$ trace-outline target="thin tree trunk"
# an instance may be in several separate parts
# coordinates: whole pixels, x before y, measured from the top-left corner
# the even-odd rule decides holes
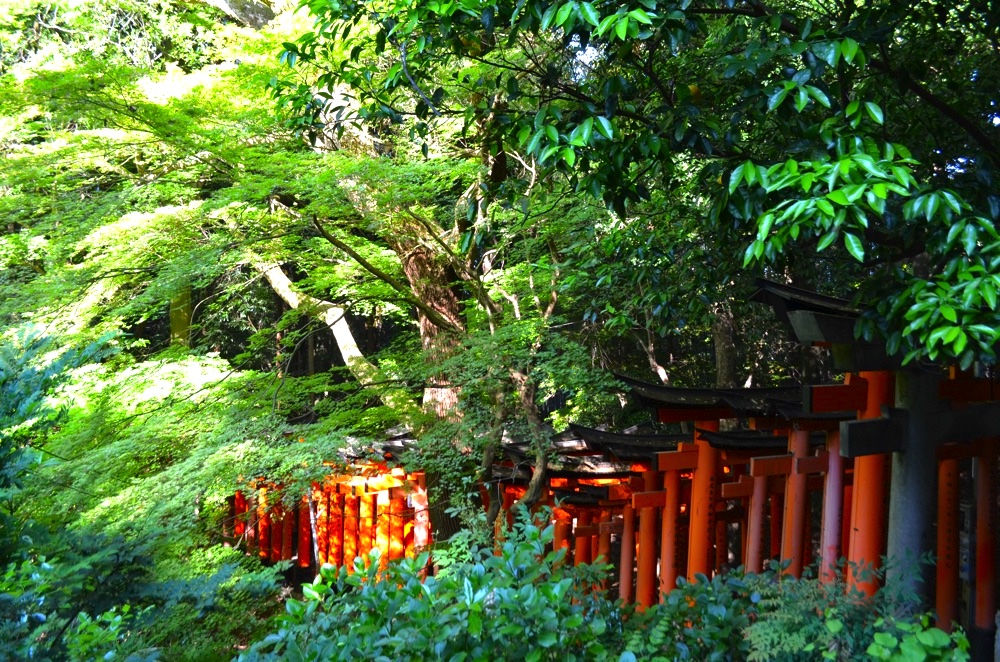
[[[715,315],[712,328],[716,370],[716,388],[737,388],[739,384],[738,367],[738,359],[735,345],[736,341],[735,321],[729,302],[721,302],[715,306]]]
[[[169,314],[170,328],[170,338],[171,344],[185,347],[190,347],[190,329],[193,317],[192,294],[192,289],[189,285],[182,288],[170,302]]]
[[[358,347],[345,317],[345,310],[329,302],[298,292],[288,277],[277,264],[252,260],[253,267],[261,273],[281,299],[290,307],[318,318],[329,327],[348,369],[362,386],[373,389],[386,405],[396,411],[411,429],[418,429],[421,421],[420,411],[415,402],[404,389],[388,385],[386,378],[379,368],[366,359]]]

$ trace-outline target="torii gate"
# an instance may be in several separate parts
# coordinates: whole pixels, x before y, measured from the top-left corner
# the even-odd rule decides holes
[[[868,396],[861,420],[841,423],[841,455],[855,458],[853,529],[849,558],[853,561],[874,561],[883,551],[896,560],[915,560],[937,548],[939,560],[935,584],[911,568],[889,568],[887,582],[926,593],[934,586],[942,627],[950,628],[955,611],[957,532],[953,524],[957,479],[957,456],[974,456],[977,501],[976,598],[970,633],[975,659],[987,659],[993,637],[996,597],[995,499],[990,499],[996,472],[997,440],[1000,435],[1000,400],[992,383],[947,385],[944,368],[901,366],[897,359],[887,356],[884,346],[856,340],[853,332],[859,312],[845,302],[762,280],[755,300],[770,304],[800,342],[830,345],[836,368],[857,373],[868,382]],[[958,408],[943,406],[943,401],[963,390],[959,403],[979,402]],[[859,582],[859,587],[869,593],[875,590],[874,582]],[[936,513],[938,530],[936,545],[931,535]],[[888,518],[884,507],[887,484],[889,497]],[[938,497],[931,488],[938,481]]]

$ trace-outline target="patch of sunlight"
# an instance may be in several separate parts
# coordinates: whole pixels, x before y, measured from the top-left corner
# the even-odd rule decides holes
[[[167,63],[166,72],[156,76],[148,76],[141,79],[137,82],[137,86],[149,102],[164,105],[174,99],[178,99],[190,94],[198,88],[208,90],[220,82],[217,73],[221,70],[236,67],[233,63],[205,67],[187,74],[174,63]]]
[[[97,228],[80,242],[80,248],[106,248],[119,245],[124,241],[138,241],[141,236],[161,225],[165,227],[172,225],[195,211],[202,205],[202,201],[196,200],[184,205],[174,205],[160,207],[151,212],[130,212],[122,216],[117,220]],[[138,246],[134,244],[130,247],[133,252],[138,251]]]

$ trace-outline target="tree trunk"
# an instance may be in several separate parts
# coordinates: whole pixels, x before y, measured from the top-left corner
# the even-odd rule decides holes
[[[716,379],[715,388],[735,388],[739,387],[738,362],[736,347],[736,334],[734,317],[729,303],[724,301],[715,306],[712,332],[715,355]]]
[[[405,390],[388,385],[385,377],[379,368],[366,359],[360,350],[345,318],[345,310],[329,302],[298,292],[279,265],[252,260],[253,267],[261,273],[281,299],[291,308],[301,310],[323,321],[330,329],[348,369],[361,385],[374,390],[386,406],[394,409],[411,429],[418,429],[421,419],[419,409]]]
[[[258,30],[275,18],[275,13],[268,5],[254,0],[202,0],[207,4],[216,8],[237,21],[253,29]]]
[[[455,329],[465,329],[459,299],[450,287],[455,278],[445,264],[437,258],[437,253],[416,240],[398,236],[389,238],[390,245],[400,258],[403,270],[414,296],[436,312]],[[450,329],[442,329],[427,317],[422,311],[418,310],[417,314],[421,340],[427,362],[433,366],[451,355],[458,347],[460,340]],[[446,379],[439,375],[433,376],[424,391],[424,410],[442,419],[454,416],[458,402],[458,389],[448,384]],[[414,224],[407,224],[402,233],[426,233]]]
[[[170,328],[170,339],[171,345],[190,347],[190,329],[193,317],[192,294],[192,286],[185,286],[170,302],[169,316]]]

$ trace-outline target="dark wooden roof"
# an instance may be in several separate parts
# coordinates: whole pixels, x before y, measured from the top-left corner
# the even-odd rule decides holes
[[[627,434],[604,431],[572,424],[569,429],[586,442],[590,447],[603,452],[611,459],[621,461],[642,460],[652,460],[657,452],[676,450],[678,443],[691,441],[691,434]]]
[[[784,451],[788,449],[788,437],[772,435],[755,430],[742,430],[719,432],[698,429],[698,433],[709,442],[712,447],[722,450],[741,450]],[[810,444],[820,444],[825,442],[825,435],[820,433],[810,435]]]

